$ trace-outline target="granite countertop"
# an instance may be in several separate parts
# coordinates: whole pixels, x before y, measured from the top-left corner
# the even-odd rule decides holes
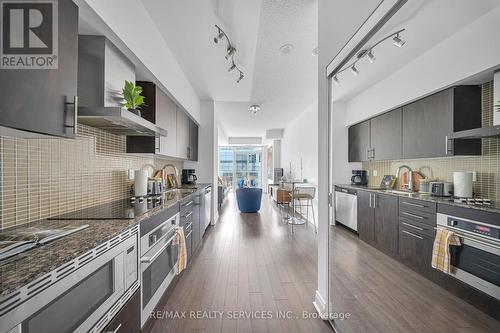
[[[387,192],[379,187],[371,187],[360,185],[340,184],[336,184],[335,186],[344,188],[368,191],[386,194],[401,197],[411,198],[416,199],[434,202],[438,204],[443,204],[466,208],[474,209],[494,213],[500,213],[500,205],[494,202],[490,205],[474,205],[456,202],[452,199],[448,197],[441,197],[433,196],[429,194],[421,194],[417,192],[404,194],[402,193]]]
[[[142,221],[174,205],[200,190],[205,188],[211,184],[197,184],[180,187],[180,191],[174,191],[165,194],[165,199],[162,205],[149,210],[144,214],[132,219],[90,220],[43,220],[20,226],[18,230],[31,226],[47,228],[55,228],[67,225],[75,226],[88,225],[88,227],[77,232],[4,260],[0,262],[0,299],[47,273],[68,262],[127,230],[137,225]],[[181,190],[194,190],[187,193]]]

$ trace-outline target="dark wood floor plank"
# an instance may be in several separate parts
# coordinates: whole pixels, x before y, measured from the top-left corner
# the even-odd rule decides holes
[[[264,197],[260,214],[240,214],[237,208],[234,195],[230,195],[221,213],[219,224],[208,229],[201,246],[161,309],[168,311],[224,311],[224,318],[203,320],[196,319],[158,320],[152,324],[151,332],[328,332],[332,331],[327,323],[317,318],[302,320],[302,311],[315,311],[312,303],[317,281],[317,254],[316,235],[313,228],[295,227],[295,234],[291,234],[290,227],[283,223],[280,211]],[[236,311],[242,311],[248,315],[255,316],[256,311],[272,313],[272,319],[268,320],[252,318],[234,320],[227,317],[229,313],[234,315]],[[278,318],[278,311],[285,313],[292,310],[297,319]]]

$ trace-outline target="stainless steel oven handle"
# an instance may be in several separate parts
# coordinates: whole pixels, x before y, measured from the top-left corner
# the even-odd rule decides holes
[[[142,257],[141,259],[141,263],[150,263],[154,261],[171,243],[175,238],[177,236],[176,234],[170,238],[152,257]]]
[[[485,241],[480,240],[478,237],[471,237],[464,234],[463,230],[449,226],[445,227],[441,228],[449,229],[453,231],[454,231],[457,236],[480,244],[500,250],[500,246],[496,244]]]
[[[424,219],[425,219],[424,217],[414,214],[406,212],[401,212],[401,214],[412,217],[423,220]]]
[[[406,230],[402,230],[402,232],[416,238],[423,240],[423,237],[417,235],[413,233],[405,231]]]

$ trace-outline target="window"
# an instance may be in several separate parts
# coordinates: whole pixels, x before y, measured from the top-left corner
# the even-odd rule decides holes
[[[260,187],[262,186],[261,172],[262,164],[262,148],[249,146],[247,147],[232,147],[219,147],[219,176],[227,183],[229,187],[235,187],[241,179],[246,181],[253,186]]]

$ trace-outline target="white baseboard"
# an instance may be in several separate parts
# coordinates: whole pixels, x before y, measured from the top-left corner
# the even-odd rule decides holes
[[[324,299],[321,295],[318,290],[316,290],[315,295],[315,299],[313,302],[313,304],[316,309],[320,315],[320,317],[324,320],[328,320],[329,318],[328,312],[327,305]]]

